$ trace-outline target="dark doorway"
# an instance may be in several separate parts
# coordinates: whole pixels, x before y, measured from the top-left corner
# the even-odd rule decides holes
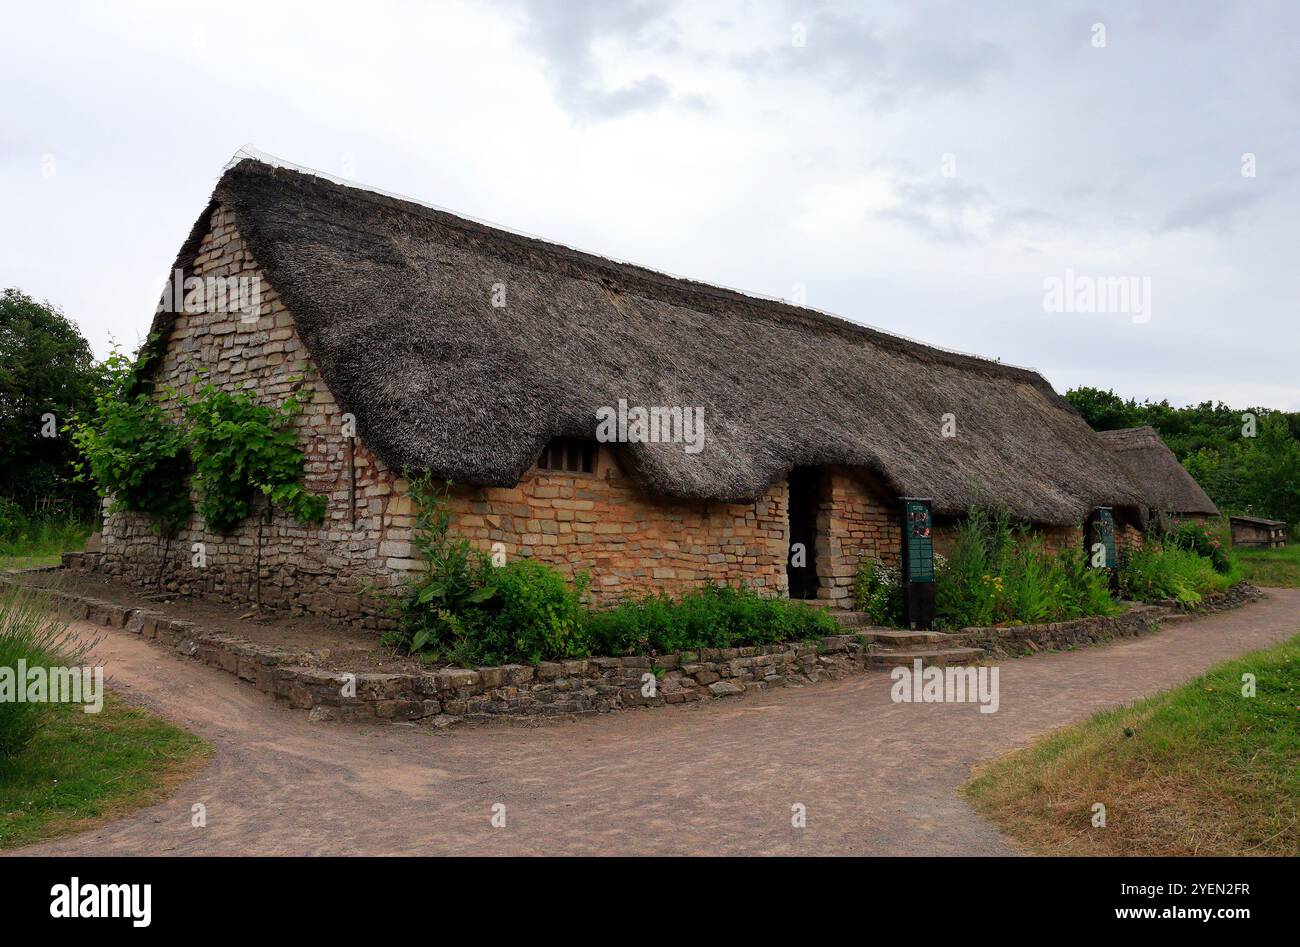
[[[817,598],[818,582],[816,560],[817,523],[821,499],[821,476],[819,470],[812,468],[797,468],[789,474],[789,501],[788,506],[790,547],[787,553],[787,568],[789,596],[794,599],[813,599]]]

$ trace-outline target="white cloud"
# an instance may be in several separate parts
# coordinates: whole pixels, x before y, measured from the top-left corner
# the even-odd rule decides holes
[[[1207,2],[1182,5],[1177,16],[1109,0],[1085,11],[1066,3],[808,3],[777,0],[570,2],[270,4],[231,0],[207,15],[175,4],[23,6],[6,13],[11,41],[0,64],[6,119],[0,142],[0,281],[64,305],[102,353],[110,334],[130,344],[146,329],[160,282],[228,157],[243,144],[538,235],[696,278],[781,297],[803,283],[809,304],[927,341],[1039,367],[1057,387],[1099,383],[1133,395],[1195,400],[1219,398],[1299,409],[1300,287],[1292,258],[1300,144],[1300,70],[1290,45],[1300,12],[1278,1],[1229,10]],[[1103,316],[1062,318],[1042,312],[1042,280],[1065,272],[1151,277],[1154,313],[1149,325]],[[1090,25],[1106,22],[1108,47],[1090,46]],[[1258,178],[1241,178],[1241,154],[1257,155]],[[58,173],[42,177],[43,158],[52,153]]]

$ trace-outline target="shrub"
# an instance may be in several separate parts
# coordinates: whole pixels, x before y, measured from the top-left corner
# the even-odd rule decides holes
[[[0,596],[0,668],[10,668],[15,677],[15,685],[21,687],[23,682],[17,680],[18,660],[24,660],[27,667],[75,664],[83,656],[87,646],[77,642],[68,627],[68,622],[48,610],[41,594],[28,589],[10,588]],[[10,758],[22,752],[35,735],[53,705],[6,699],[0,701],[0,759]]]
[[[588,653],[583,628],[584,615],[581,597],[585,591],[586,577],[580,574],[572,585],[562,573],[550,566],[531,560],[519,560],[491,570],[486,585],[493,592],[478,608],[476,620],[481,662],[489,664],[516,662],[536,663],[545,659],[568,658]]]
[[[470,606],[483,602],[493,593],[486,581],[492,564],[484,554],[473,549],[466,538],[452,538],[449,534],[450,517],[446,502],[450,484],[439,485],[428,473],[410,479],[410,495],[417,515],[412,542],[427,568],[412,574],[408,596],[403,605],[400,630],[385,637],[389,642],[413,653],[427,653],[433,658],[455,649],[463,650],[470,636],[461,619]]]
[[[864,558],[860,564],[854,579],[853,590],[854,610],[867,613],[875,624],[890,627],[902,627],[904,619],[904,588],[899,568],[887,566],[878,558]]]
[[[72,426],[72,437],[83,459],[76,466],[80,477],[90,476],[100,497],[114,497],[110,512],[122,510],[146,515],[155,529],[170,536],[189,519],[192,507],[185,480],[189,467],[184,433],[144,391],[136,391],[136,369],[126,357],[115,351],[103,366],[104,380],[90,417],[79,417]]]
[[[447,503],[450,483],[438,483],[427,473],[411,478],[410,494],[416,510],[414,544],[427,568],[415,574],[402,611],[401,629],[385,637],[387,642],[432,661],[439,660],[465,665],[529,662],[585,654],[581,598],[586,589],[586,576],[580,574],[571,584],[561,572],[538,561],[522,560],[494,568],[488,556],[472,547],[467,539],[449,535],[450,519]]]
[[[27,524],[27,518],[21,506],[8,498],[0,497],[0,540],[8,540],[19,534]]]
[[[1226,574],[1231,571],[1232,562],[1228,552],[1223,546],[1222,541],[1205,527],[1195,522],[1185,521],[1176,525],[1164,538],[1164,543],[1196,554],[1209,561],[1217,573]]]
[[[1233,576],[1217,573],[1210,561],[1194,552],[1172,545],[1151,543],[1139,549],[1125,551],[1120,564],[1120,583],[1122,592],[1129,598],[1146,602],[1174,600],[1184,607],[1196,606],[1206,594],[1224,590],[1232,584]]]

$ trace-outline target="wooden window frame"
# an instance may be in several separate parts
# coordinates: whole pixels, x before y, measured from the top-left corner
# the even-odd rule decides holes
[[[538,472],[545,475],[576,476],[596,476],[598,445],[592,442],[566,438],[556,438],[546,445],[539,456],[536,465]],[[555,463],[558,455],[558,465]]]

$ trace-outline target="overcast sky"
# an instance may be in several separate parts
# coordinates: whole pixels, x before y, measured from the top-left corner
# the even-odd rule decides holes
[[[927,342],[1040,369],[1059,391],[1085,383],[1142,398],[1300,409],[1300,55],[1300,3],[1004,2],[896,3],[514,0],[472,3],[224,3],[46,4],[3,2],[6,43],[0,62],[0,282],[62,306],[103,355],[111,337],[132,348],[146,330],[168,267],[226,163],[242,146],[561,243],[747,291],[786,298]],[[1086,279],[1132,277],[1150,288],[1148,320],[1142,312],[1045,312],[1045,286],[1069,272]]]

